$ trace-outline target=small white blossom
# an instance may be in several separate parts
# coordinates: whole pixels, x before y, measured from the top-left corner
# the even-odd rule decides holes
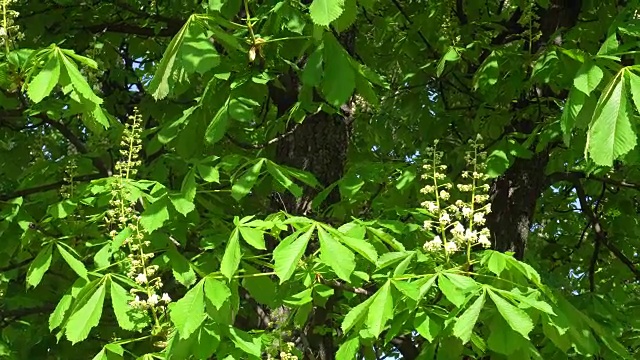
[[[462,210],[462,212],[463,216],[468,217],[469,217],[472,212],[471,208],[467,207],[463,207]]]
[[[443,212],[440,217],[439,221],[443,223],[449,223],[451,220],[449,214],[447,212]]]
[[[439,194],[440,198],[445,199],[443,200],[448,200],[450,196],[450,195],[447,191],[443,190],[441,190]]]
[[[482,245],[483,247],[487,248],[491,246],[491,243],[488,238],[485,234],[480,234],[480,236],[478,238],[478,243]]]
[[[147,302],[152,306],[158,304],[159,300],[159,299],[158,295],[154,293],[148,298]]]
[[[444,248],[446,253],[450,254],[458,250],[457,244],[455,242],[451,241],[450,241],[448,242],[447,242]]]
[[[440,249],[442,246],[442,241],[439,236],[435,236],[433,240],[425,242],[423,246],[423,248],[427,251],[434,251]]]
[[[484,214],[480,212],[473,214],[473,219],[474,223],[481,225],[483,225],[485,222]]]
[[[141,284],[147,283],[148,280],[145,274],[143,273],[139,273],[136,277],[135,279],[136,283]]]
[[[429,212],[433,213],[437,211],[438,209],[438,207],[436,203],[431,201],[427,201],[429,202],[425,202],[426,207]]]
[[[477,233],[476,232],[471,230],[472,229],[467,229],[465,233],[465,240],[472,242],[476,242],[475,241],[477,237]]]
[[[464,235],[465,230],[464,226],[459,222],[457,222],[453,229],[451,231],[454,235],[461,236],[463,233]]]
[[[171,302],[172,300],[167,293],[163,293],[161,300],[162,301],[166,303]]]

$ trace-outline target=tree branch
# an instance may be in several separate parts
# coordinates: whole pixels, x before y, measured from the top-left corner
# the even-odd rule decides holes
[[[608,241],[606,232],[603,229],[599,219],[587,201],[587,197],[584,189],[580,181],[578,174],[575,174],[572,179],[571,179],[578,195],[578,198],[583,214],[585,214],[590,221],[593,230],[597,240],[606,246],[621,262],[627,266],[637,279],[640,279],[640,272],[632,261],[627,257],[614,245]]]
[[[57,182],[43,185],[41,185],[30,188],[19,190],[13,192],[8,194],[4,194],[0,195],[0,201],[7,201],[19,197],[26,196],[42,192],[58,189],[64,185],[68,185],[70,183],[64,180],[62,180]],[[74,177],[74,181],[89,181],[106,177],[101,174],[88,174]]]
[[[362,295],[369,296],[373,295],[373,292],[360,287],[356,288],[344,283],[339,282],[335,280],[331,281],[323,279],[321,279],[320,282],[325,285],[334,289],[335,290],[340,290]]]
[[[11,264],[3,267],[0,267],[0,273],[1,273],[13,270],[21,267],[25,265],[30,263],[34,258],[32,257],[15,264]]]
[[[48,118],[45,114],[40,114],[37,116],[46,123],[50,125],[61,133],[79,152],[83,154],[87,154],[88,150],[83,142],[63,123],[59,121]],[[93,164],[98,170],[102,176],[107,177],[112,175],[112,172],[101,159],[94,157],[91,160]]]
[[[108,32],[119,33],[142,36],[151,37],[157,36],[164,37],[172,37],[177,34],[184,23],[169,23],[166,28],[158,29],[143,27],[120,22],[118,23],[109,23],[92,25],[82,28],[93,33],[103,33]]]
[[[239,141],[232,137],[228,134],[225,134],[225,137],[231,141],[235,145],[244,149],[251,150],[263,149],[268,146],[276,143],[279,141],[284,139],[294,133],[295,131],[301,123],[296,123],[291,129],[262,144],[250,144]]]
[[[591,180],[595,181],[599,181],[606,184],[640,191],[640,184],[632,183],[625,180],[619,180],[607,177],[601,177],[590,175],[580,171],[570,171],[568,172],[559,172],[551,174],[548,177],[549,180],[548,185],[551,185],[557,182],[562,181],[568,181],[573,182],[575,178]]]

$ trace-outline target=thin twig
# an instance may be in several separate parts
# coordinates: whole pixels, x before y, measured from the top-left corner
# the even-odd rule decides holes
[[[284,139],[294,133],[300,124],[301,123],[296,123],[291,129],[286,132],[281,134],[274,138],[262,144],[251,144],[245,143],[235,139],[228,134],[225,134],[225,137],[231,141],[235,145],[245,149],[251,150],[262,149],[268,146],[276,143],[279,141]]]

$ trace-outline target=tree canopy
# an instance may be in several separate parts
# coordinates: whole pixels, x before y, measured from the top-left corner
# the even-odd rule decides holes
[[[0,252],[0,359],[343,359],[634,359],[640,348],[639,225],[640,149],[637,145],[640,99],[640,18],[638,1],[586,0],[410,0],[111,0],[0,0]]]

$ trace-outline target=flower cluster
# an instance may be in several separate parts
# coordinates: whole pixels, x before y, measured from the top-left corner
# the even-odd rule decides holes
[[[106,221],[111,226],[110,236],[115,243],[119,242],[128,248],[128,271],[127,276],[140,286],[131,289],[131,293],[135,295],[135,299],[130,302],[130,306],[138,309],[151,310],[157,320],[156,310],[164,311],[164,306],[172,300],[166,292],[158,295],[163,286],[162,280],[157,274],[159,267],[150,263],[155,254],[149,249],[151,243],[147,238],[140,225],[140,217],[136,206],[138,199],[130,190],[133,186],[130,181],[137,173],[137,168],[141,163],[139,156],[142,147],[141,142],[142,117],[135,108],[134,115],[129,117],[130,123],[126,125],[122,136],[120,153],[123,158],[115,166],[117,172],[112,183],[112,200],[110,201],[111,209],[107,211]]]
[[[70,144],[67,151],[68,161],[65,167],[63,181],[64,179],[65,183],[61,188],[61,193],[64,198],[70,198],[73,196],[74,188],[74,177],[77,176],[77,165],[76,158],[78,153],[76,148],[74,145]]]
[[[294,348],[295,348],[295,344],[292,342],[286,342],[281,350],[280,349],[279,358],[282,360],[298,360],[298,356],[292,353]],[[270,354],[267,354],[267,360],[271,360],[274,359]]]
[[[154,293],[146,299],[148,300],[141,300],[139,295],[136,295],[134,300],[130,302],[130,306],[134,308],[141,309],[148,309],[153,308],[159,305],[165,305],[172,301],[167,293],[163,293],[161,297]]]
[[[431,240],[426,241],[423,247],[425,251],[432,252],[443,251],[447,256],[462,249],[466,248],[468,257],[470,257],[471,247],[477,244],[485,248],[491,246],[489,229],[485,227],[486,221],[485,217],[491,210],[488,193],[489,186],[482,183],[486,178],[483,172],[485,168],[484,162],[486,155],[478,150],[483,146],[476,141],[471,142],[471,150],[466,153],[465,157],[469,170],[462,171],[461,178],[470,182],[457,184],[456,189],[461,194],[469,194],[469,201],[458,200],[450,202],[453,183],[446,181],[445,173],[447,166],[441,164],[444,152],[436,150],[437,140],[433,147],[427,148],[426,154],[429,156],[429,160],[423,167],[426,172],[422,177],[432,181],[420,191],[432,199],[423,202],[422,206],[437,220],[426,220],[423,228],[436,234]]]
[[[2,23],[0,27],[0,46],[4,46],[7,53],[8,53],[10,49],[10,45],[16,40],[20,40],[24,38],[24,34],[20,32],[18,27],[15,23],[15,19],[19,16],[18,12],[8,8],[13,3],[17,0],[2,0],[2,10],[3,14]]]

